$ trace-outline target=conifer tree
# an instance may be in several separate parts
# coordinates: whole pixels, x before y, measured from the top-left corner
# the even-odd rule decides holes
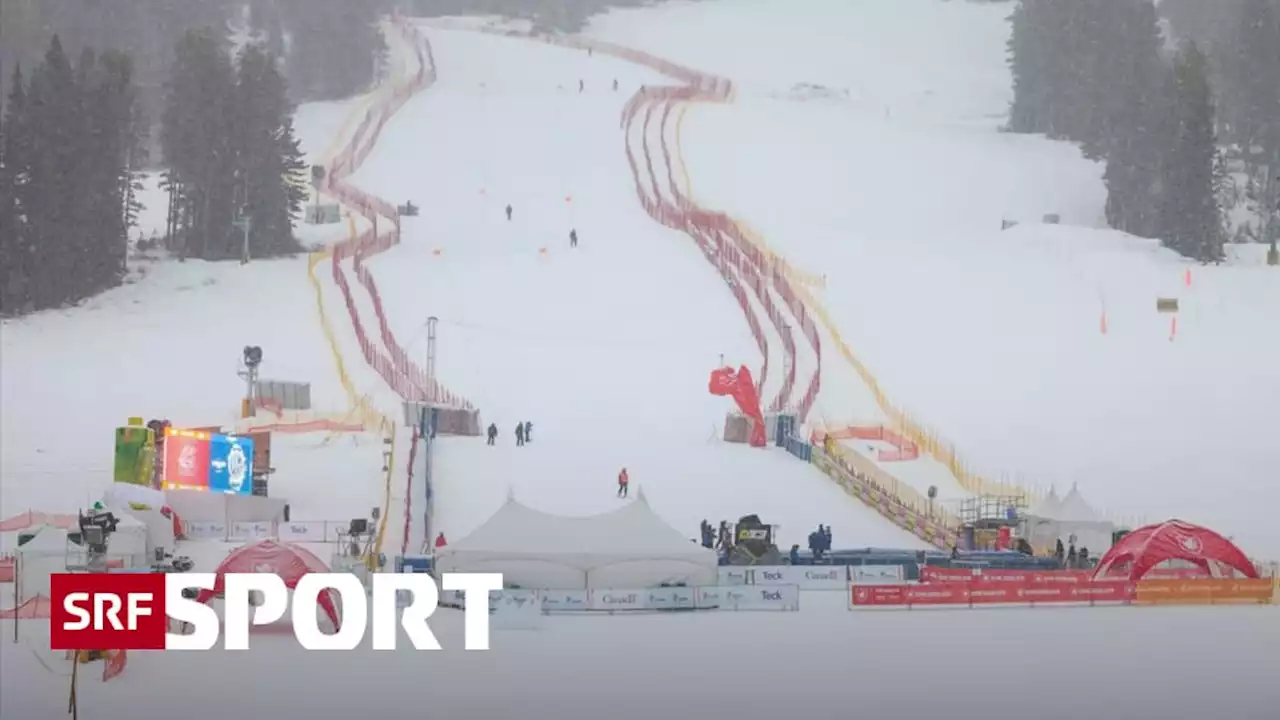
[[[1214,191],[1213,167],[1217,151],[1214,127],[1214,111],[1206,57],[1192,41],[1181,48],[1175,61],[1172,85],[1176,133],[1164,166],[1161,217],[1162,241],[1177,252],[1202,262],[1218,262],[1224,258],[1224,233],[1221,213]]]
[[[275,58],[258,45],[250,44],[239,56],[234,145],[237,156],[240,202],[247,209],[250,220],[250,243],[253,257],[272,256],[296,251],[300,248],[293,236],[293,217],[300,209],[305,196],[303,170],[305,166],[292,127],[292,108],[288,101],[285,82],[277,70]]]

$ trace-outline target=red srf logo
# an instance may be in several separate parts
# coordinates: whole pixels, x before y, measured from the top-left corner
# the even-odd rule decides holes
[[[51,617],[50,622],[51,650],[142,650],[165,649],[167,622],[165,606],[165,574],[151,574],[74,573],[51,575]]]

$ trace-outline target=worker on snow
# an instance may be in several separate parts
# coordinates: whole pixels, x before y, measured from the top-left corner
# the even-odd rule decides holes
[[[616,78],[613,81],[612,87],[614,91],[617,91],[619,88],[618,82]]]
[[[498,432],[496,425],[491,423],[488,427],[487,432],[487,444],[491,446],[495,445]]]
[[[529,421],[524,422],[524,434],[525,442],[531,442],[532,423]]]
[[[526,437],[523,423],[517,423],[515,430],[516,440],[517,446],[524,446]]]
[[[434,546],[437,551],[447,546],[447,540],[442,532],[438,534],[438,535],[434,542]]]
[[[578,237],[577,239],[576,229],[572,229],[569,235],[570,245],[571,248],[576,248],[578,243]]]
[[[618,489],[617,496],[621,498],[626,498],[628,494],[629,478],[627,469],[624,467],[619,474],[617,482],[618,482]]]
[[[579,91],[580,93],[584,91],[585,85],[584,80],[580,79],[579,82]]]
[[[508,222],[512,219],[513,207],[509,204],[505,206],[505,211]]]

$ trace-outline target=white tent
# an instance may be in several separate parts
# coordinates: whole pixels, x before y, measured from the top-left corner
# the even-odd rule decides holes
[[[548,514],[522,505],[510,494],[505,504],[475,532],[438,552],[435,564],[441,572],[502,572],[506,585],[532,589],[645,588],[668,582],[682,582],[690,585],[715,584],[717,576],[717,557],[714,551],[698,546],[654,513],[641,490],[634,501],[617,510],[591,517],[565,517]]]
[[[1048,494],[1039,500],[1026,514],[1038,518],[1056,518],[1061,507],[1061,501],[1056,492],[1055,488],[1051,487]]]
[[[1092,557],[1099,557],[1110,547],[1114,524],[1104,519],[1085,500],[1074,482],[1070,492],[1059,501],[1055,507],[1046,507],[1042,513],[1039,504],[1029,515],[1031,542],[1035,547],[1052,547],[1060,538],[1065,545],[1070,544],[1073,536],[1076,548],[1088,548]],[[1050,499],[1046,497],[1043,503]]]
[[[67,571],[68,561],[74,562],[80,548],[68,542],[68,531],[52,526],[45,525],[34,532],[34,536],[16,549],[18,569],[18,588],[19,602],[24,602],[38,595],[50,597],[50,576],[55,573],[63,573]]]

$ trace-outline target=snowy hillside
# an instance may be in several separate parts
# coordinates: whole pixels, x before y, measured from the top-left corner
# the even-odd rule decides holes
[[[1011,92],[1004,64],[1007,6],[908,0],[820,3],[799,13],[793,5],[765,0],[727,14],[712,3],[612,14],[594,24],[591,32],[733,77],[743,89],[730,106],[697,106],[687,112],[680,142],[697,199],[745,220],[791,263],[827,277],[820,296],[846,340],[898,405],[954,443],[963,456],[990,477],[1010,477],[1041,488],[1079,483],[1082,493],[1117,516],[1183,517],[1220,527],[1256,553],[1280,556],[1280,535],[1273,520],[1280,494],[1268,479],[1280,465],[1280,371],[1279,281],[1274,270],[1246,257],[1221,267],[1195,268],[1186,286],[1187,265],[1152,242],[1095,229],[1104,213],[1100,169],[1067,144],[998,133]],[[875,411],[855,392],[845,400],[824,392],[819,405],[838,420],[862,422]],[[849,90],[846,102],[803,102],[775,97],[799,82]],[[1156,313],[1156,298],[1179,299],[1176,332],[1170,315]],[[1038,224],[1050,213],[1061,215],[1060,228]],[[733,32],[734,42],[707,42],[721,32]],[[908,479],[914,471],[900,464],[893,470]],[[1005,220],[1022,224],[1002,232]]]

